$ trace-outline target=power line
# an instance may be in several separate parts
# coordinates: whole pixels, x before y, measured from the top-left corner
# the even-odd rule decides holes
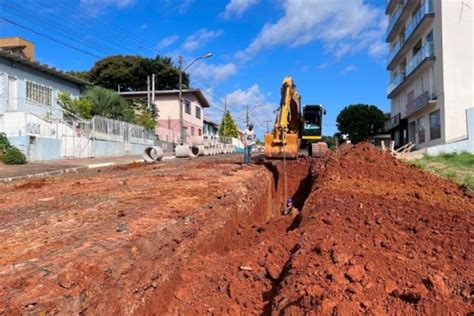
[[[104,34],[114,40],[119,40],[119,44],[123,46],[126,42],[131,47],[137,48],[140,50],[145,49],[154,54],[158,52],[155,44],[138,35],[133,36],[129,34],[129,30],[123,28],[118,24],[113,23],[106,19],[105,17],[101,16],[100,19],[96,19],[94,23],[100,26],[100,31],[104,31],[109,34]],[[67,24],[74,23],[81,28],[85,27],[95,32],[94,27],[91,26],[90,19],[94,12],[91,11],[82,6],[76,9],[57,2],[55,2],[52,9],[58,8],[67,13],[72,19],[66,20]],[[41,4],[42,1],[36,1],[41,7],[48,6],[51,2],[46,0],[46,4]],[[48,14],[61,18],[63,17],[53,13],[53,10],[49,10]],[[88,18],[83,14],[89,12]],[[82,23],[76,22],[74,19],[84,22]],[[111,25],[112,29],[106,27]]]
[[[3,20],[9,23],[17,26],[31,32],[35,34],[43,37],[62,45],[75,50],[84,54],[88,55],[97,59],[101,59],[102,57],[96,55],[86,51],[82,49],[71,45],[62,41],[58,40],[40,32],[33,30],[32,29],[20,24],[13,21],[4,17],[1,17]]]

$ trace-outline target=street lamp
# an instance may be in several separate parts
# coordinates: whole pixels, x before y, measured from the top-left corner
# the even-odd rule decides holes
[[[248,128],[249,122],[249,114],[255,110],[256,109],[260,107],[266,105],[264,104],[259,104],[255,106],[251,109],[249,109],[249,105],[247,103],[246,116],[246,124]]]
[[[213,56],[212,53],[208,53],[196,58],[190,62],[187,66],[183,68],[183,65],[184,61],[182,56],[179,56],[179,94],[180,122],[180,137],[181,145],[185,143],[186,136],[184,132],[183,113],[182,87],[182,76],[184,71],[185,71],[193,65],[196,61],[209,58]]]

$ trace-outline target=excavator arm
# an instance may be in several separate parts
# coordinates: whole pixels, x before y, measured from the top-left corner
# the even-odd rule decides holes
[[[301,111],[300,106],[301,98],[291,77],[286,77],[283,81],[281,92],[281,99],[272,133],[265,134],[265,158],[297,158],[301,139],[300,135],[301,117]]]

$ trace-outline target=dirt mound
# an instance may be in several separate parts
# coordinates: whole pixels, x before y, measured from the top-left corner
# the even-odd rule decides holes
[[[369,145],[345,146],[326,159],[314,163],[309,195],[305,197],[301,214],[295,218],[278,217],[261,226],[239,226],[234,232],[224,250],[192,258],[175,283],[176,289],[172,301],[161,302],[168,313],[201,314],[279,314],[292,315],[311,314],[342,315],[365,313],[374,315],[393,314],[448,314],[454,312],[465,313],[474,310],[474,289],[472,236],[474,201],[454,184],[382,154]]]

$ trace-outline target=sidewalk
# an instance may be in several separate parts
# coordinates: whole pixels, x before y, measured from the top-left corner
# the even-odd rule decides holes
[[[142,156],[138,155],[136,156],[110,157],[75,159],[69,159],[39,162],[34,162],[23,165],[6,165],[0,164],[0,183],[27,178],[48,176],[65,173],[74,172],[83,169],[89,169],[119,165],[128,164],[136,162],[143,162]],[[173,157],[165,154],[164,160],[172,159]]]

